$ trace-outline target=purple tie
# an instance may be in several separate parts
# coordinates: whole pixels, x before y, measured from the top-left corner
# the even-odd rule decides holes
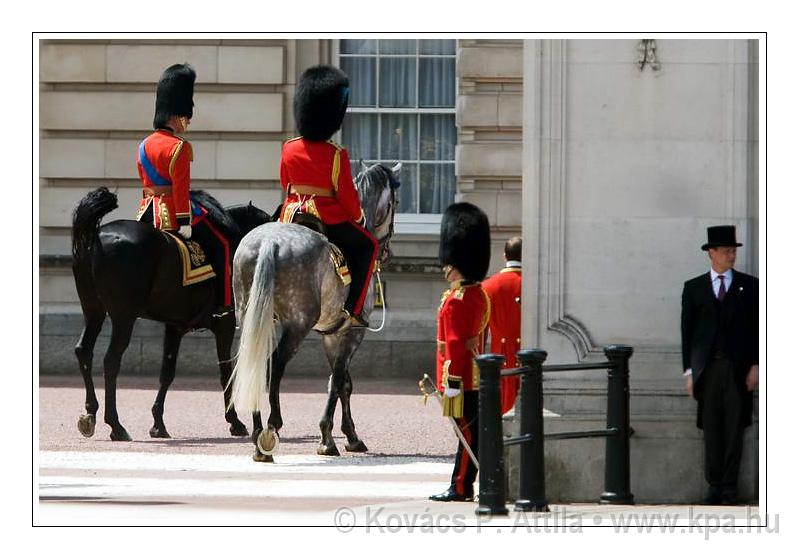
[[[718,292],[717,297],[720,302],[723,301],[724,298],[726,294],[724,278],[726,278],[722,275],[718,275],[718,279],[720,280],[720,284]]]

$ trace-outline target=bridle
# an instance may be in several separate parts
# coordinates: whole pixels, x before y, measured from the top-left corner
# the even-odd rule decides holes
[[[397,201],[397,192],[399,184],[390,171],[383,168],[387,174],[389,182],[390,196],[389,207],[386,213],[386,217],[382,223],[373,227],[376,231],[385,225],[387,218],[389,221],[389,230],[385,235],[377,239],[378,244],[380,248],[380,252],[377,261],[378,267],[388,259],[390,252],[390,241],[394,232],[394,220]]]

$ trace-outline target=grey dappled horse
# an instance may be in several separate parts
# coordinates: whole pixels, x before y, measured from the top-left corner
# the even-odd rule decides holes
[[[261,452],[271,450],[277,442],[276,436],[283,424],[280,408],[280,383],[287,364],[297,351],[301,342],[313,328],[323,334],[323,345],[331,370],[326,407],[320,423],[321,439],[316,452],[322,455],[340,455],[331,434],[337,398],[342,404],[342,430],[347,438],[347,451],[363,452],[368,450],[356,433],[350,410],[351,380],[348,366],[364,336],[366,329],[341,326],[347,289],[338,278],[331,260],[328,239],[304,225],[270,222],[256,228],[243,238],[234,257],[233,280],[236,313],[241,329],[239,351],[232,378],[233,401],[251,411],[259,411],[259,398],[268,391],[270,410],[267,430],[253,434],[256,445],[254,461],[272,461],[271,457]],[[383,261],[388,254],[388,244],[392,235],[399,180],[400,163],[391,168],[377,163],[368,168],[363,165],[355,181],[365,215],[365,226],[377,239],[380,247],[379,260]],[[371,312],[374,303],[372,281],[364,305],[365,313]]]

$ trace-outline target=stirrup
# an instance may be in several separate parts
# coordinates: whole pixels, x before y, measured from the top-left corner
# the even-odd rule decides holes
[[[351,328],[368,328],[369,324],[368,320],[363,317],[363,313],[359,315],[355,315],[348,311],[344,310]]]

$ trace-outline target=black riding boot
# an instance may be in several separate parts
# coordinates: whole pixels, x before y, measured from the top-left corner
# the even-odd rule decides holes
[[[346,258],[351,278],[351,283],[344,309],[351,318],[353,326],[367,327],[369,324],[367,318],[363,316],[363,306],[372,276],[373,267],[378,250],[378,243],[368,231],[351,222],[343,222],[343,223],[326,226],[329,239],[340,248]]]
[[[213,316],[218,317],[233,312],[230,281],[226,277],[226,265],[230,266],[230,255],[226,255],[226,246],[211,229],[204,219],[192,226],[192,239],[198,242],[206,254],[207,259],[214,271],[216,276],[214,280],[215,286],[215,298],[216,304]]]

